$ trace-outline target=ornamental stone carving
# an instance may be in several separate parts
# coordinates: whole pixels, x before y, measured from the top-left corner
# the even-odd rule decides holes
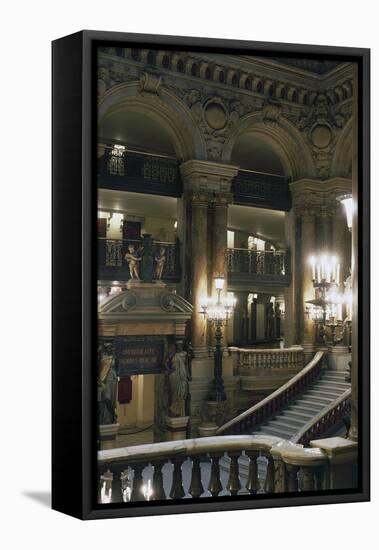
[[[329,177],[331,161],[334,153],[339,132],[344,126],[351,115],[351,103],[340,106],[332,105],[329,96],[323,93],[319,93],[316,97],[311,109],[307,112],[303,112],[299,117],[297,121],[297,126],[300,131],[306,134],[312,153],[317,171],[320,178],[324,180]]]
[[[216,161],[220,161],[224,144],[230,132],[237,124],[242,117],[249,112],[261,109],[263,104],[263,100],[257,99],[247,105],[234,98],[226,98],[219,95],[208,95],[198,89],[180,90],[178,87],[169,87],[186,103],[195,119],[197,124],[204,136],[209,160]]]
[[[158,95],[162,84],[162,76],[158,72],[154,72],[150,70],[141,74],[140,81],[140,93],[143,95],[149,94],[154,95]]]

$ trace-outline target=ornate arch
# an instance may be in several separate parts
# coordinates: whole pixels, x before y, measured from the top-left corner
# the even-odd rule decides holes
[[[339,136],[334,153],[331,166],[331,176],[351,177],[351,171],[353,148],[352,119],[351,117],[345,125]]]
[[[265,116],[264,112],[254,112],[240,119],[233,132],[230,136],[223,149],[222,160],[226,163],[230,162],[233,149],[239,136],[245,133],[250,132],[260,137],[265,141],[270,144],[277,153],[282,163],[286,175],[290,177],[295,181],[303,177],[316,177],[315,168],[311,153],[306,142],[299,132],[292,124],[282,117],[274,121],[268,120]]]
[[[152,119],[164,128],[170,137],[178,159],[180,163],[195,158],[202,160],[206,159],[206,149],[203,136],[197,128],[194,120],[188,108],[169,90],[163,87],[159,87],[159,92],[144,91],[139,82],[130,82],[117,85],[106,91],[99,100],[98,109],[98,124],[106,117],[118,111],[130,111],[144,114]]]

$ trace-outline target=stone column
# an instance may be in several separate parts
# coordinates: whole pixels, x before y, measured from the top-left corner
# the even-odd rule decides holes
[[[224,277],[225,281],[224,290],[224,296],[227,292],[227,225],[228,205],[232,200],[232,195],[229,193],[225,193],[216,195],[213,205],[213,217],[212,240],[212,278],[219,276]]]
[[[191,402],[190,435],[194,437],[197,433],[197,426],[200,422],[200,412],[208,396],[213,376],[213,357],[209,356],[207,346],[207,324],[200,312],[202,300],[209,295],[212,288],[210,279],[212,275],[222,275],[227,278],[226,256],[227,242],[227,206],[231,197],[230,192],[232,179],[238,172],[238,167],[199,160],[190,160],[180,166],[183,183],[185,200],[191,211],[191,228],[189,232],[191,238],[189,258],[189,270],[191,274],[191,286],[189,298],[194,307],[191,329],[194,357],[192,361],[192,380],[190,384]],[[212,208],[212,227],[208,222],[208,212]],[[228,381],[225,379],[225,388],[228,394]]]
[[[343,206],[338,203],[337,204],[333,219],[333,251],[336,255],[340,264],[340,287],[343,291],[343,283],[349,274],[348,269],[352,260],[346,255],[349,248],[348,241],[351,237],[348,230],[346,222],[346,216],[343,210]]]
[[[316,252],[315,212],[312,208],[307,207],[303,207],[301,211],[301,259],[302,281],[302,290],[301,297],[302,301],[303,321],[303,344],[306,363],[310,359],[315,349],[315,330],[314,321],[305,315],[306,309],[306,301],[314,299],[315,295],[312,280],[312,274],[309,257]]]
[[[201,305],[208,292],[207,267],[208,254],[206,237],[208,230],[207,218],[208,210],[208,196],[204,193],[194,193],[191,197],[192,214],[191,233],[191,295],[194,308],[192,318],[192,345],[196,353],[204,353],[206,350],[206,322],[201,312]]]

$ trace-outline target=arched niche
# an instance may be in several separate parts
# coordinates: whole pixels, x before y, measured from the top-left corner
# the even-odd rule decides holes
[[[224,147],[222,158],[225,163],[235,163],[234,159],[240,155],[245,158],[241,167],[251,170],[265,171],[289,177],[294,181],[303,177],[316,177],[314,164],[311,153],[302,135],[293,125],[281,117],[279,121],[272,123],[263,121],[263,113],[254,113],[243,118],[230,136]],[[252,154],[257,152],[266,151],[265,163],[272,161],[273,170],[260,170],[258,160],[255,168]],[[249,141],[250,143],[251,158],[249,161]]]
[[[106,128],[110,129],[114,120],[120,119],[120,131],[127,131],[121,128],[122,124],[139,120],[144,122],[148,133],[148,128],[153,129],[148,142],[154,146],[161,131],[161,146],[167,149],[161,153],[172,151],[180,163],[196,157],[201,160],[206,159],[206,150],[204,140],[194,121],[190,112],[183,103],[179,101],[177,97],[167,89],[160,88],[159,94],[140,93],[139,83],[134,82],[118,85],[105,92],[99,102],[98,113],[98,135],[102,138],[101,132]],[[144,141],[144,134],[142,130],[132,129],[130,135],[134,134],[134,138]],[[144,149],[145,143],[140,143],[139,149]]]

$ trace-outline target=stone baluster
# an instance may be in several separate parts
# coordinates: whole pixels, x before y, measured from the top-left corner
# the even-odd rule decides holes
[[[246,454],[249,458],[249,470],[248,479],[246,484],[246,488],[250,494],[256,494],[259,488],[258,481],[258,470],[257,459],[259,456],[259,451],[247,451]]]
[[[164,490],[163,481],[163,477],[162,468],[165,462],[162,460],[158,460],[151,463],[154,469],[152,485],[152,489],[153,491],[151,496],[151,500],[166,500],[166,495]]]
[[[239,466],[238,459],[240,455],[239,451],[233,452],[235,451],[227,453],[230,458],[230,466],[229,477],[228,482],[226,487],[232,496],[236,496],[241,488],[241,484],[239,474]]]
[[[169,496],[172,499],[179,499],[185,497],[184,487],[183,489],[182,471],[181,467],[183,462],[183,458],[175,458],[170,461],[173,463],[173,469],[172,484]]]
[[[133,483],[133,487],[131,495],[131,501],[144,501],[145,499],[143,491],[143,478],[142,473],[145,466],[142,462],[130,465],[134,472]]]
[[[273,458],[274,462],[274,492],[277,493],[286,492],[286,469],[285,464],[279,455],[274,454]]]
[[[212,461],[211,466],[211,473],[209,482],[208,487],[208,491],[211,493],[212,497],[217,497],[222,490],[223,489],[220,478],[220,471],[219,460],[224,455],[220,454],[213,454],[213,452],[210,456]]]
[[[315,474],[314,467],[310,466],[304,467],[306,466],[302,466],[301,468],[300,466],[300,474],[299,472],[301,491],[311,491],[315,490]]]
[[[193,498],[199,498],[203,494],[204,490],[202,483],[201,476],[200,457],[193,457],[192,462],[192,473],[190,485],[189,492]]]
[[[298,466],[287,464],[286,467],[287,472],[288,476],[288,491],[291,492],[298,492]]]
[[[121,467],[112,467],[113,478],[112,481],[112,490],[111,501],[112,503],[116,503],[123,502],[122,487],[122,478],[121,480],[123,468]]]
[[[267,463],[267,467],[265,483],[265,493],[273,493],[275,489],[275,477],[274,462],[272,457],[269,453],[266,457],[268,462]]]

